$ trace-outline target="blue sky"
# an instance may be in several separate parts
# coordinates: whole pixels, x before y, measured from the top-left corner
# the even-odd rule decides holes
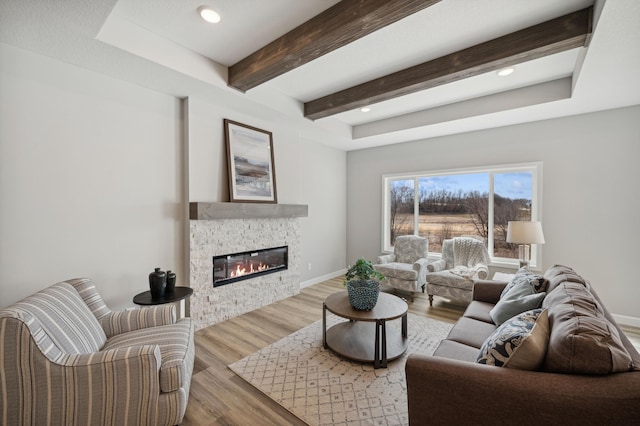
[[[489,177],[488,173],[471,173],[467,174],[432,176],[420,178],[420,189],[425,189],[430,192],[433,190],[442,190],[458,192],[461,188],[463,192],[476,191],[481,193],[488,192],[489,186]],[[501,196],[513,199],[532,199],[532,174],[529,172],[515,172],[513,173],[498,173],[494,174],[494,192]]]

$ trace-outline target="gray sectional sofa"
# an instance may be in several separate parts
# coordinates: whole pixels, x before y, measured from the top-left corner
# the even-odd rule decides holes
[[[589,283],[569,267],[557,265],[545,271],[543,287],[531,292],[543,293],[540,306],[498,326],[494,321],[498,304],[508,283],[484,280],[475,282],[472,302],[432,356],[410,354],[406,364],[406,375],[410,424],[508,424],[531,425],[549,424],[562,425],[579,424],[620,425],[637,424],[640,418],[640,355],[616,323]],[[534,318],[527,326],[529,331],[519,335],[513,331],[518,319]]]

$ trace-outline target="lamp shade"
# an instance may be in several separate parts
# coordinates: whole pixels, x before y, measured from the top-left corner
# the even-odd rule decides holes
[[[536,221],[509,221],[508,224],[506,241],[509,243],[524,244],[544,244],[545,242],[543,233],[541,223]]]

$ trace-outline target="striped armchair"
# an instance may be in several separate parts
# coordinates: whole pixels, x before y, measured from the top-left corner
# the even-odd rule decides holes
[[[175,425],[182,421],[187,404],[194,361],[194,326],[190,318],[176,320],[174,305],[162,305],[118,312],[109,311],[91,280],[75,279],[56,284],[32,295],[0,311],[0,424],[22,425]]]

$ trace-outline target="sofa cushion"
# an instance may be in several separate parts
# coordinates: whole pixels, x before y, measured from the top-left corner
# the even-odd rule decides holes
[[[560,284],[566,282],[578,283],[586,287],[587,285],[586,280],[579,275],[571,268],[567,266],[561,265],[555,265],[550,267],[545,271],[544,276],[548,281],[548,286],[546,291],[550,292],[554,289]]]
[[[499,301],[490,311],[490,315],[496,325],[500,325],[507,320],[523,312],[540,307],[545,296],[546,280],[542,277],[520,269],[510,284],[505,288]]]
[[[469,318],[488,323],[494,325],[493,320],[490,315],[490,311],[495,305],[490,303],[474,300],[468,305],[463,315],[463,316]]]
[[[189,359],[194,356],[189,352],[194,350],[192,339],[194,334],[193,322],[186,318],[178,320],[175,324],[141,329],[121,334],[110,338],[102,350],[148,345],[159,345],[161,357],[160,376],[160,387],[162,392],[172,392],[186,386],[192,373],[188,369],[190,364]]]
[[[456,323],[449,333],[447,337],[448,340],[454,341],[477,348],[480,348],[487,338],[496,330],[496,326],[492,323],[480,321],[466,317],[461,317]]]
[[[542,305],[548,309],[551,330],[549,346],[544,365],[544,369],[551,372],[579,374],[604,374],[628,371],[633,368],[632,358],[623,344],[617,327],[605,317],[604,309],[600,303],[583,283],[574,281],[568,281],[559,284],[547,297]]]
[[[490,336],[486,340],[481,348],[476,361],[483,364],[526,370],[536,370],[543,363],[549,339],[549,325],[547,311],[542,309],[535,309],[523,313],[505,322]]]
[[[443,358],[454,359],[467,362],[475,362],[478,352],[478,348],[470,346],[457,342],[445,339],[441,341],[439,345],[432,355],[434,356]]]

